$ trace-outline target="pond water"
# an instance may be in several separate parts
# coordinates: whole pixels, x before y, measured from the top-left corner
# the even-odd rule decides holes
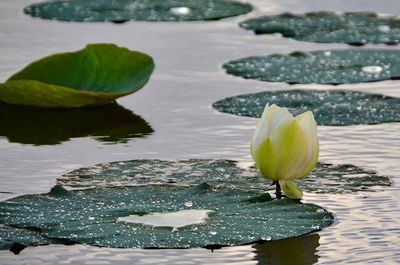
[[[339,11],[371,11],[383,14],[400,15],[400,5],[397,0],[328,0],[324,1],[314,0],[248,0],[256,9],[247,15],[215,21],[201,22],[128,22],[123,24],[101,23],[74,23],[43,20],[22,14],[24,7],[37,1],[31,0],[2,0],[0,12],[0,82],[4,82],[11,75],[33,61],[54,53],[79,50],[89,43],[112,43],[154,56],[156,67],[150,81],[141,91],[118,100],[118,104],[142,118],[154,131],[123,142],[114,143],[95,140],[100,136],[70,135],[69,140],[53,145],[38,145],[8,141],[13,135],[0,135],[0,200],[27,194],[48,192],[56,182],[56,178],[74,169],[112,161],[139,159],[153,159],[174,160],[197,158],[206,159],[231,159],[246,163],[252,161],[249,151],[249,141],[258,119],[220,113],[211,107],[212,102],[231,96],[248,93],[295,88],[326,89],[351,89],[400,97],[400,80],[338,86],[294,85],[247,80],[227,75],[222,68],[223,63],[233,59],[256,55],[327,49],[346,49],[351,47],[343,44],[319,44],[286,39],[278,35],[256,35],[239,27],[238,23],[250,17],[287,12],[301,13],[320,10]],[[224,248],[212,251],[205,249],[176,249],[156,250],[100,248],[81,245],[66,246],[56,245],[27,248],[17,255],[7,251],[0,251],[0,264],[248,264],[304,264],[373,263],[400,264],[400,189],[398,183],[400,179],[400,122],[376,125],[339,126],[319,126],[320,162],[340,164],[349,163],[391,177],[393,185],[382,190],[342,195],[326,195],[305,193],[305,202],[319,205],[333,212],[336,219],[333,225],[316,234],[274,242]],[[0,122],[0,126],[20,126],[24,131],[24,123],[19,120]],[[360,48],[400,49],[400,46],[368,45]]]

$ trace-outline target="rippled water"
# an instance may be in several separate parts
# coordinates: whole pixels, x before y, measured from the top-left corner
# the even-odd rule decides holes
[[[212,103],[223,98],[240,94],[293,88],[340,89],[352,89],[400,97],[400,81],[389,81],[354,85],[326,86],[299,85],[293,86],[242,79],[225,74],[221,67],[226,61],[251,55],[292,52],[296,50],[347,49],[347,44],[317,44],[284,39],[277,35],[256,36],[251,32],[239,28],[238,23],[246,18],[289,11],[298,13],[321,10],[342,11],[371,11],[396,15],[400,15],[400,6],[397,0],[310,1],[292,0],[273,1],[251,0],[256,10],[248,15],[211,22],[162,23],[132,22],[123,24],[101,23],[74,23],[40,20],[24,15],[22,9],[35,0],[2,0],[0,14],[0,83],[30,62],[56,52],[74,51],[82,48],[88,43],[109,42],[153,55],[157,67],[148,85],[138,93],[118,100],[119,104],[139,116],[149,124],[154,132],[141,138],[132,138],[126,143],[108,145],[89,137],[72,138],[60,144],[38,146],[7,141],[7,135],[0,135],[0,200],[30,193],[48,192],[61,174],[77,168],[105,162],[148,158],[174,160],[191,158],[214,159],[231,159],[250,163],[249,140],[257,120],[253,118],[235,116],[221,113],[211,108]],[[7,264],[202,264],[301,264],[375,263],[392,264],[400,263],[400,190],[398,184],[400,177],[400,123],[337,127],[319,126],[321,155],[320,161],[330,163],[350,163],[391,177],[393,185],[383,191],[345,195],[326,195],[305,193],[305,201],[320,205],[335,213],[336,223],[317,234],[262,244],[225,248],[212,252],[206,249],[167,250],[117,249],[91,247],[82,245],[66,246],[58,245],[28,248],[17,255],[7,251],[0,251],[0,263]],[[400,46],[369,45],[365,48],[400,49]],[[7,126],[1,120],[0,126]],[[15,120],[13,126],[21,121]]]

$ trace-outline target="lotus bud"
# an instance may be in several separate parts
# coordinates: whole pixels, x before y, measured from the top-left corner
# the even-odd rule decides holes
[[[272,180],[279,185],[288,198],[295,199],[299,199],[303,197],[302,192],[293,181],[302,178],[312,171],[315,166],[318,159],[319,151],[319,142],[317,134],[317,125],[311,110],[299,115],[294,118],[287,109],[274,105],[267,104],[260,120],[252,136],[250,149],[253,158],[259,170],[264,177]]]

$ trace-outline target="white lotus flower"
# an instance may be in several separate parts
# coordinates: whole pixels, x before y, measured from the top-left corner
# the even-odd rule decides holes
[[[303,194],[301,190],[297,187],[293,180],[302,178],[312,171],[315,166],[318,159],[319,151],[319,142],[317,134],[317,125],[311,110],[299,115],[294,118],[286,108],[282,108],[274,104],[270,107],[268,103],[254,132],[251,142],[251,154],[258,168],[263,176],[274,181],[279,184],[283,191],[289,198],[296,199],[302,198]]]

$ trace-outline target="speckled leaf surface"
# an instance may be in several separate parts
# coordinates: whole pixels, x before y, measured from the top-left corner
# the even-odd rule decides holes
[[[227,62],[223,66],[227,73],[233,75],[242,77],[248,79],[254,79],[262,81],[279,82],[283,82],[291,84],[309,84],[313,83],[320,84],[343,84],[367,82],[387,80],[400,78],[400,51],[396,50],[362,49],[348,49],[344,50],[321,51],[307,52],[294,52],[287,55],[275,54],[264,56],[258,56],[243,58]]]
[[[53,243],[62,243],[62,242],[48,238],[39,233],[41,232],[30,229],[31,230],[9,226],[5,226],[0,224],[0,250],[12,250],[13,247],[17,245],[20,249],[28,245],[32,246],[45,245]]]
[[[322,229],[330,224],[333,219],[333,215],[322,208],[315,205],[296,202],[289,199],[275,200],[265,199],[257,200],[263,193],[230,189],[216,189],[206,183],[202,183],[189,188],[160,185],[153,186],[100,188],[69,192],[58,185],[48,194],[22,196],[0,203],[0,223],[22,228],[39,230],[42,235],[55,239],[67,239],[80,243],[99,246],[131,248],[183,248],[238,245],[263,240],[274,240],[301,235]],[[141,215],[181,211],[188,208],[212,211],[204,223],[182,227],[175,231],[168,227],[154,227],[146,225],[118,222],[118,218],[133,215]]]
[[[119,47],[113,44],[91,44],[76,52],[71,52],[52,55],[41,59],[32,63],[0,85],[0,100],[11,104],[26,105],[42,107],[80,107],[88,105],[103,105],[119,97],[130,94],[140,89],[147,83],[154,68],[154,63],[152,58],[146,54]]]
[[[318,125],[339,126],[362,124],[376,124],[400,121],[400,98],[395,98],[378,94],[373,94],[355,91],[339,90],[288,90],[286,91],[272,91],[240,95],[228,98],[218,101],[213,104],[214,108],[222,112],[236,115],[254,117],[261,117],[263,111],[266,104],[276,104],[283,107],[287,107],[291,113],[295,116],[309,110],[313,112]]]
[[[256,167],[252,164],[245,164],[229,160],[189,160],[175,161],[153,160],[133,160],[101,164],[91,167],[78,169],[64,175],[58,179],[58,183],[64,186],[75,189],[102,187],[161,185],[166,185],[180,187],[190,187],[205,182],[214,188],[221,189],[231,188],[237,190],[261,193],[273,190],[272,181],[262,177]],[[378,175],[374,172],[366,170],[350,165],[337,165],[318,163],[316,167],[307,177],[295,183],[304,191],[315,193],[350,193],[360,191],[369,191],[391,185],[388,177]]]
[[[119,23],[131,20],[150,21],[182,21],[205,20],[213,20],[249,13],[252,9],[251,5],[239,2],[220,0],[115,0],[111,1],[105,0],[73,0],[71,1],[57,1],[45,2],[31,5],[25,8],[25,13],[35,17],[68,21],[94,22],[109,21]]]
[[[397,17],[387,17],[379,16],[374,13],[351,13],[337,14],[329,12],[314,12],[301,15],[286,13],[275,16],[267,16],[249,19],[240,23],[240,26],[246,29],[252,30],[257,34],[267,34],[280,33],[285,37],[291,38],[302,41],[306,41],[326,43],[346,43],[352,45],[363,45],[369,43],[377,44],[382,43],[391,45],[400,43],[400,19]]]

